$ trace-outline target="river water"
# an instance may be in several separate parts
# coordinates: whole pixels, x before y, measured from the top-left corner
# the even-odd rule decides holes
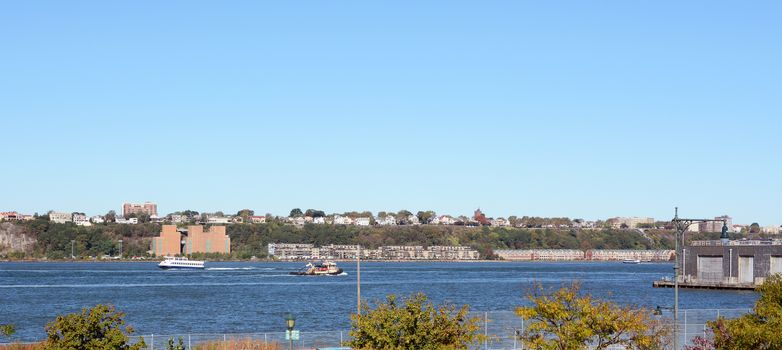
[[[69,313],[100,303],[111,303],[127,314],[126,320],[139,334],[236,333],[279,331],[284,328],[283,314],[290,312],[297,317],[297,328],[307,330],[345,330],[349,328],[349,314],[356,309],[356,262],[339,263],[347,275],[319,277],[287,275],[304,264],[300,263],[239,262],[207,263],[207,269],[198,271],[159,270],[154,263],[134,263],[2,262],[0,266],[0,323],[15,323],[17,328],[16,340],[38,340],[44,337],[44,325],[60,314]],[[474,311],[509,311],[527,302],[525,297],[536,283],[551,289],[579,280],[584,292],[620,303],[651,307],[673,305],[673,289],[653,289],[652,281],[672,274],[672,263],[647,263],[636,265],[618,263],[566,262],[547,263],[537,262],[409,263],[361,262],[361,283],[362,299],[375,300],[391,293],[403,295],[424,291],[435,302],[449,301],[456,304],[469,304]],[[751,308],[758,295],[750,291],[680,290],[680,307],[692,309],[730,309]]]

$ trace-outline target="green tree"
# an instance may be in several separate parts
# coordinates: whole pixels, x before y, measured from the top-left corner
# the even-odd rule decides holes
[[[595,300],[589,295],[579,295],[579,284],[574,284],[569,287],[562,288],[550,294],[546,294],[539,288],[540,294],[528,296],[533,306],[516,308],[516,313],[527,322],[527,327],[520,337],[525,347],[532,349],[553,350],[606,349],[618,346],[627,349],[647,350],[664,348],[667,333],[660,322],[653,319],[649,310],[618,306],[610,302]]]
[[[106,222],[116,222],[117,213],[113,210],[111,210],[106,213],[104,218]]]
[[[124,313],[115,310],[113,306],[100,304],[90,309],[85,308],[79,313],[74,313],[58,317],[46,326],[47,339],[44,345],[45,350],[79,350],[83,349],[98,350],[139,350],[145,347],[144,341],[134,344],[130,344],[128,336],[134,332],[131,326],[125,326]]]
[[[410,215],[411,217],[412,213],[410,211],[406,210],[403,209],[403,210],[398,211],[395,216],[397,220],[407,220]]]
[[[465,305],[457,311],[454,305],[446,304],[435,307],[424,294],[418,293],[400,302],[394,295],[389,295],[385,302],[376,301],[375,308],[371,309],[368,305],[363,305],[361,315],[351,315],[352,326],[350,333],[351,339],[345,344],[355,349],[371,350],[380,349],[421,349],[425,350],[444,349],[467,349],[472,345],[484,338],[478,334],[478,319],[468,317],[469,308]]]
[[[236,215],[237,216],[241,217],[246,220],[247,219],[250,217],[254,216],[254,211],[249,209],[243,209],[239,211],[238,211]]]
[[[715,321],[709,322],[708,326],[713,334],[713,341],[701,338],[699,343],[700,347],[695,349],[707,349],[730,350],[752,349],[761,350],[782,349],[782,299],[782,275],[777,274],[768,278],[758,289],[760,296],[754,307],[753,311],[735,319],[729,320],[722,317]]]
[[[760,233],[761,229],[759,224],[757,223],[752,223],[749,227],[749,233]]]
[[[175,345],[174,340],[171,336],[169,337],[167,345],[166,350],[185,350],[186,348],[183,342],[183,338],[181,337],[178,338],[178,341]]]
[[[0,326],[0,336],[2,336],[6,338],[10,338],[16,332],[16,328],[14,324],[3,324],[1,325]]]
[[[418,218],[420,223],[423,224],[429,223],[432,219],[436,215],[434,211],[428,210],[430,211],[419,211],[416,215]]]
[[[289,217],[299,217],[303,216],[303,213],[301,209],[299,208],[295,208],[290,211]]]

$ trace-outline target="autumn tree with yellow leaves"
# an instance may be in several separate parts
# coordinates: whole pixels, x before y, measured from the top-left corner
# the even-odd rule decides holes
[[[606,349],[618,346],[626,349],[645,350],[664,349],[668,333],[662,322],[654,318],[650,310],[628,307],[623,307],[607,301],[597,300],[587,294],[581,295],[579,284],[575,283],[568,287],[564,287],[552,293],[547,293],[539,286],[535,294],[528,296],[531,306],[517,308],[515,313],[527,322],[524,332],[520,335],[520,339],[527,349],[550,350]]]
[[[478,334],[478,319],[468,316],[469,308],[465,305],[458,309],[453,305],[447,303],[437,306],[433,305],[422,292],[400,301],[395,295],[388,296],[385,302],[378,301],[373,308],[365,304],[360,315],[355,314],[351,316],[352,328],[350,332],[351,340],[345,344],[354,349],[369,350],[408,350],[446,350],[469,349],[471,345],[483,339],[483,335]]]

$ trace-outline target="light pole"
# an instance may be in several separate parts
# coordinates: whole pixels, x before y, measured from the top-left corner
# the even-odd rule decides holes
[[[72,260],[75,259],[74,250],[74,246],[75,240],[71,240],[71,256]]]
[[[361,300],[360,279],[360,261],[361,249],[360,244],[357,244],[357,252],[356,256],[357,270],[357,315],[361,315]]]
[[[675,209],[675,216],[671,221],[674,225],[676,230],[675,245],[675,255],[674,278],[674,305],[673,310],[674,323],[673,336],[674,350],[678,350],[678,322],[679,300],[679,283],[681,271],[681,252],[684,241],[684,233],[693,223],[708,222],[722,222],[723,224],[721,238],[724,245],[728,238],[727,233],[728,230],[725,219],[698,219],[678,218],[678,206]]]
[[[293,332],[295,325],[295,317],[290,313],[288,313],[285,318],[286,322],[288,336],[289,344],[289,350],[292,350]]]

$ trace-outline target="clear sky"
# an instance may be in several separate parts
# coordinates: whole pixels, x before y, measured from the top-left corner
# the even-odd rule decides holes
[[[527,215],[596,219],[617,216],[672,217],[674,205],[686,216],[732,215],[737,223],[782,224],[782,166],[782,1],[193,1],[181,1],[5,1],[0,4],[0,145],[4,151],[0,175],[0,209],[25,212],[78,211],[99,215],[126,202],[156,201],[162,214],[183,209],[232,212],[245,208],[281,215],[295,207],[323,209],[327,212],[431,209],[444,214],[469,214],[479,206],[490,216]]]

